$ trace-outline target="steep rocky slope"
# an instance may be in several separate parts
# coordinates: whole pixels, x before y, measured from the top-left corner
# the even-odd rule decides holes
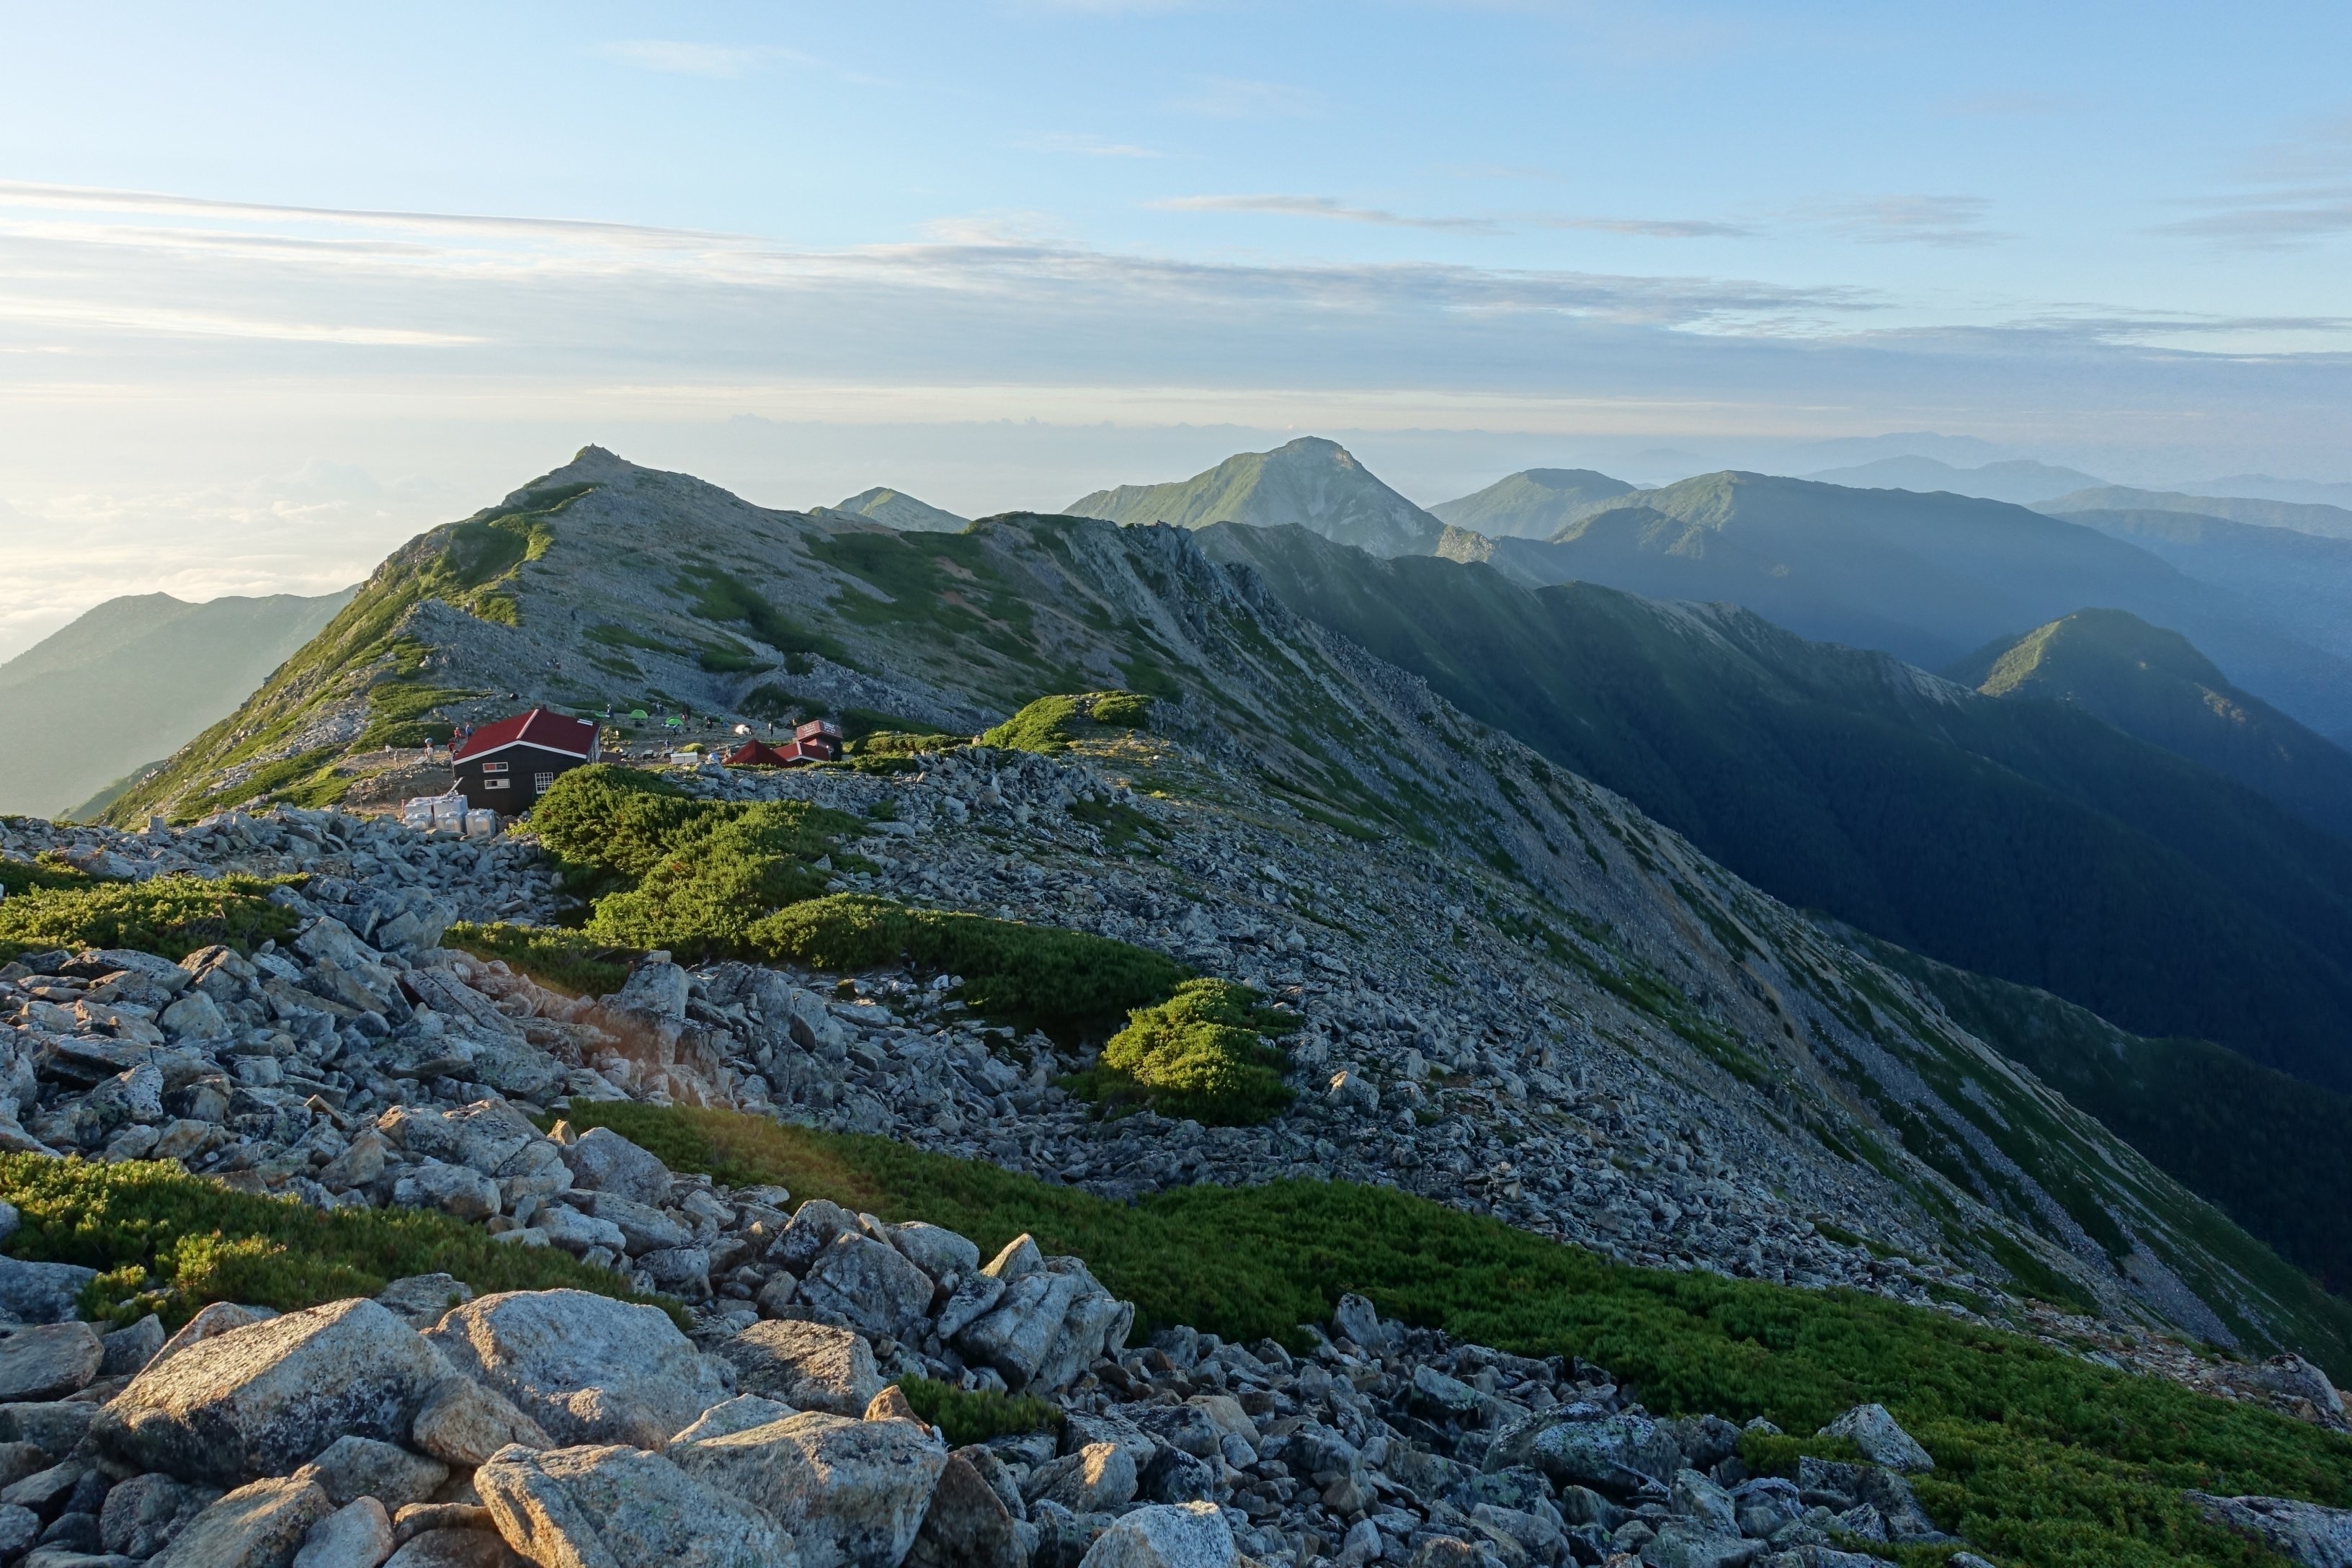
[[[835,708],[967,735],[1039,692],[1122,686],[1159,694],[1151,738],[1068,759],[959,752],[913,774],[799,773],[771,784],[729,777],[706,787],[809,794],[890,816],[866,858],[897,894],[1129,938],[1295,999],[1310,1026],[1293,1070],[1336,1100],[1256,1130],[1181,1131],[1169,1152],[1087,1152],[1150,1125],[1014,1123],[1005,1157],[1085,1180],[1167,1182],[1326,1163],[1401,1182],[1635,1258],[1893,1290],[2031,1289],[2229,1343],[2327,1345],[2334,1310],[2308,1283],[1890,975],[1725,871],[1626,805],[1454,710],[1423,684],[1283,607],[1253,576],[1213,565],[1183,531],[1034,517],[987,520],[962,535],[918,535],[761,510],[685,477],[642,470],[593,449],[485,514],[422,537],[386,563],[347,611],[236,715],[186,751],[124,814],[341,789],[370,742],[432,710],[486,717],[530,699],[599,710],[606,700],[665,700],[730,717]],[[1864,1236],[1904,1259],[1891,1265],[1832,1236]]]
[[[2143,1034],[2208,1037],[2323,1084],[2352,1086],[2342,1042],[2352,1030],[2352,860],[2345,844],[2222,775],[2135,738],[2081,707],[1995,700],[1880,653],[1806,641],[1736,605],[1664,605],[1584,582],[1528,590],[1487,569],[1423,557],[1377,561],[1294,530],[1207,530],[1202,546],[1216,559],[1250,564],[1286,605],[1425,679],[1465,710],[1524,740],[1555,762],[1622,793],[1743,876],[1800,908],[1821,910],[1948,963],[2061,994]]]

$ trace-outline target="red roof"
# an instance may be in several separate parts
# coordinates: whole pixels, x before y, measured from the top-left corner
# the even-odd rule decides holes
[[[455,763],[513,745],[524,744],[588,759],[595,755],[599,731],[593,721],[571,718],[536,708],[482,727],[460,742],[451,754]]]
[[[761,741],[754,740],[747,742],[726,756],[725,763],[730,766],[760,765],[770,766],[785,766],[799,759],[795,755],[782,752]]]

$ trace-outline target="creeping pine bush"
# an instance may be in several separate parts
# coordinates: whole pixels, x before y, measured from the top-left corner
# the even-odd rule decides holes
[[[1010,719],[976,738],[981,745],[1049,753],[1066,750],[1072,741],[1090,731],[1110,728],[1140,728],[1148,725],[1151,699],[1131,691],[1111,690],[1089,693],[1046,696],[1030,702]]]
[[[851,816],[801,802],[712,802],[690,797],[666,780],[604,764],[572,771],[560,777],[534,812],[534,824],[574,889],[595,897],[581,941],[592,947],[669,951],[686,962],[716,957],[795,961],[821,970],[865,969],[901,963],[963,976],[962,1000],[990,1018],[1074,1038],[1108,1033],[1132,1009],[1165,999],[1187,973],[1165,956],[1097,935],[961,913],[920,910],[868,895],[822,896],[825,875],[814,866],[860,826]],[[513,937],[496,955],[515,963]]]
[[[899,1387],[921,1419],[940,1428],[950,1447],[961,1447],[1061,1426],[1063,1413],[1055,1404],[1033,1395],[1013,1396],[994,1389],[968,1391],[924,1377],[901,1379]]]
[[[0,1155],[0,1195],[16,1207],[23,1222],[8,1240],[8,1251],[20,1258],[73,1263],[100,1270],[82,1306],[101,1318],[125,1323],[153,1310],[173,1328],[210,1301],[226,1300],[290,1310],[380,1290],[394,1278],[444,1271],[481,1291],[572,1287],[635,1300],[613,1272],[583,1265],[558,1249],[502,1247],[480,1227],[430,1211],[347,1208],[325,1214],[297,1200],[240,1193],[167,1162],[91,1163],[26,1153]]]
[[[752,954],[746,934],[763,915],[823,891],[824,877],[814,866],[856,825],[842,814],[798,801],[725,802],[694,799],[664,780],[637,772],[601,765],[566,773],[535,809],[532,820],[543,842],[562,862],[572,888],[598,897],[584,933],[591,942],[623,948],[670,950],[684,961]]]
[[[1291,1179],[1249,1187],[1183,1186],[1126,1204],[877,1138],[826,1133],[724,1110],[612,1102],[573,1107],[578,1124],[609,1124],[673,1165],[739,1184],[767,1181],[891,1221],[920,1219],[956,1229],[988,1252],[1026,1231],[1049,1253],[1076,1253],[1109,1289],[1137,1304],[1137,1335],[1181,1322],[1242,1343],[1267,1335],[1305,1349],[1298,1324],[1326,1321],[1342,1291],[1361,1292],[1387,1316],[1524,1355],[1580,1355],[1607,1367],[1658,1412],[1766,1417],[1790,1434],[1811,1434],[1858,1402],[1883,1403],[1937,1461],[1914,1486],[1933,1519],[2009,1568],[2255,1568],[2279,1560],[2201,1518],[2182,1492],[2275,1495],[2352,1507],[2352,1440],[2255,1406],[2216,1400],[2159,1379],[2115,1372],[2027,1338],[1862,1292],[1801,1289],[1706,1273],[1636,1268],[1398,1190]],[[1742,1451],[1758,1468],[1788,1469],[1799,1453],[1844,1457],[1844,1440],[1798,1436],[1769,1443],[1751,1436]],[[1908,1562],[1942,1563],[1949,1547]]]
[[[1056,927],[1031,925],[966,913],[919,909],[868,895],[838,893],[784,909],[751,928],[747,943],[763,954],[827,970],[867,969],[900,963],[962,976],[961,1000],[990,1018],[1071,1039],[1107,1031],[1130,1010],[1165,998],[1185,977],[1185,970],[1163,955],[1106,937]]]
[[[171,876],[136,883],[82,880],[29,886],[0,901],[0,963],[26,952],[91,947],[133,949],[177,961],[200,948],[224,943],[246,952],[263,940],[289,936],[296,923],[290,912],[266,899],[271,883],[240,876],[207,880],[190,876]]]
[[[1265,1121],[1286,1110],[1294,1096],[1282,1081],[1285,1053],[1267,1037],[1297,1028],[1297,1018],[1263,1005],[1248,988],[1210,977],[1184,981],[1166,1002],[1131,1012],[1129,1024],[1105,1045],[1098,1066],[1079,1087],[1091,1099],[1142,1099],[1162,1113],[1215,1124],[1247,1124]]]

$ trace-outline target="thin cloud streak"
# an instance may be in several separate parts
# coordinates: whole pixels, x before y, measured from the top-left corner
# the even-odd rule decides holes
[[[1418,217],[1377,208],[1349,205],[1331,197],[1265,194],[1208,195],[1163,198],[1143,204],[1154,210],[1257,213],[1311,217],[1381,226],[1497,233],[1502,226],[1492,219],[1463,217]]]
[[[1307,195],[1256,194],[1253,195],[1208,195],[1155,199],[1142,205],[1152,210],[1255,213],[1316,218],[1374,226],[1445,231],[1500,234],[1525,227],[1591,231],[1654,238],[1746,237],[1758,232],[1749,226],[1712,220],[1657,220],[1556,214],[1524,214],[1501,216],[1419,216],[1349,204],[1334,197]]]
[[[1193,91],[1170,101],[1170,109],[1207,118],[1232,120],[1300,119],[1318,117],[1322,109],[1322,98],[1312,90],[1287,84],[1245,79],[1215,77],[1202,79]]]
[[[1159,159],[1167,156],[1163,152],[1139,144],[1115,142],[1092,134],[1056,132],[1030,139],[1017,144],[1027,150],[1076,154],[1089,156],[1136,159]]]
[[[1981,221],[1990,205],[1981,197],[1907,195],[1885,196],[1818,209],[1813,216],[1832,229],[1861,242],[1874,244],[1909,244],[1950,248],[1990,246],[2013,237],[1985,227]]]

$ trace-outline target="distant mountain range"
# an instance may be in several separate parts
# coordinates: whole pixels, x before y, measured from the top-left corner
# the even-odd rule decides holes
[[[2001,461],[1964,468],[1928,457],[1903,456],[1809,474],[1806,478],[1817,481],[1863,489],[1895,489],[1921,492],[1939,491],[2017,503],[2029,504],[2104,483],[2095,477],[2077,470],[2028,460]]]
[[[1660,604],[1582,582],[1531,589],[1486,567],[1417,557],[1378,562],[1293,530],[1216,528],[1201,536],[1212,558],[1252,567],[1282,602],[1428,680],[1438,694],[1573,771],[1618,791],[1760,887],[1945,962],[2058,994],[2139,1033],[2211,1038],[2309,1079],[2352,1089],[2352,844],[2319,831],[2241,784],[2126,733],[2078,703],[1988,698],[1877,653],[1806,641],[1741,608]]]
[[[1535,468],[1515,473],[1477,492],[1432,507],[1430,512],[1448,525],[1496,538],[1517,537],[1548,539],[1577,519],[1636,490],[1633,485],[1589,469]]]
[[[835,506],[817,508],[810,514],[822,517],[857,518],[880,522],[902,531],[957,532],[968,526],[970,520],[924,502],[905,493],[883,487],[875,487],[843,500]]]
[[[2352,731],[2352,663],[2282,630],[2265,605],[2188,575],[2137,544],[2037,510],[1959,495],[1855,489],[1770,476],[1724,472],[1627,495],[1568,524],[1551,539],[1449,537],[1442,547],[1454,559],[1484,559],[1528,585],[1583,580],[1656,598],[1735,602],[1806,637],[1887,651],[1923,668],[1940,668],[1986,645],[2086,607],[2119,607],[2188,636],[2234,680],[2326,735]]]
[[[2177,511],[2130,510],[2092,510],[2054,514],[2137,545],[2195,579],[2229,591],[2262,607],[2276,630],[2343,658],[2352,658],[2352,540]]]
[[[2242,523],[2286,529],[2334,538],[2352,538],[2352,510],[2341,506],[2240,497],[2218,497],[2109,485],[2068,492],[2037,503],[2036,510],[2060,515],[2092,510],[2158,510],[2220,518]]]
[[[107,600],[0,667],[0,734],[16,738],[0,748],[0,812],[50,816],[68,812],[146,763],[157,761],[232,710],[283,660],[307,642],[357,590],[320,596],[224,597],[193,605],[161,593]]]
[[[1070,514],[1133,524],[1165,522],[1193,529],[1223,521],[1256,525],[1297,524],[1335,541],[1385,556],[1432,552],[1444,531],[1444,523],[1378,479],[1344,448],[1326,438],[1299,438],[1270,452],[1239,454],[1186,481],[1123,486],[1082,496],[1065,510]]]
[[[2045,625],[2021,637],[1998,642],[1942,672],[1990,697],[2068,701],[2124,731],[2237,782],[2352,844],[2352,755],[2228,681],[2186,638],[2119,610],[2085,610]]]

